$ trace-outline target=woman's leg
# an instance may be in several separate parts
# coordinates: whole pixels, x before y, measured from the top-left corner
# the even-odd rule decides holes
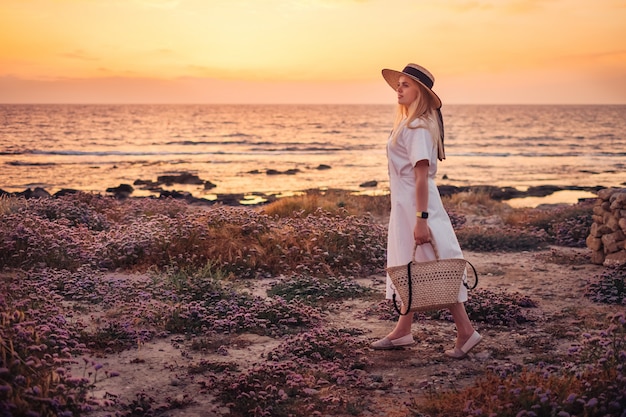
[[[457,330],[457,337],[455,347],[459,349],[464,345],[467,340],[471,337],[475,330],[470,321],[465,308],[464,303],[457,303],[450,307],[450,311],[453,317]]]
[[[392,331],[387,337],[392,340],[405,336],[411,333],[411,330],[414,314],[410,313],[406,315],[401,315],[395,327]]]
[[[406,315],[401,315],[394,329],[384,338],[372,343],[370,346],[376,350],[382,350],[393,349],[412,345],[415,343],[411,332],[414,313],[410,313]]]

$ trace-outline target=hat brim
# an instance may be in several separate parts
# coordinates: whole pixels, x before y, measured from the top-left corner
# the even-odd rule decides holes
[[[422,85],[431,95],[435,100],[437,104],[437,108],[442,108],[442,102],[435,92],[418,79],[410,74],[405,73],[400,71],[389,69],[383,69],[382,72],[383,77],[389,85],[396,92],[400,76],[405,76],[410,78],[414,80],[418,83]]]

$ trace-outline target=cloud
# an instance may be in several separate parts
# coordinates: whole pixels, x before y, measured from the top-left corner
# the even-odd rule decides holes
[[[600,71],[604,69],[609,70],[620,70],[624,74],[626,74],[626,50],[622,49],[618,50],[594,51],[576,54],[571,54],[555,56],[551,61],[546,61],[553,66],[563,66],[563,64],[578,67],[576,68],[587,69],[591,68],[595,71]]]
[[[83,50],[81,49],[77,49],[75,50],[70,52],[62,53],[59,55],[65,58],[80,60],[85,61],[97,61],[100,59],[95,57],[91,56]]]
[[[163,103],[174,104],[205,103],[256,104],[293,103],[316,104],[376,103],[388,102],[389,90],[381,82],[369,83],[300,83],[286,82],[276,83],[189,77],[172,80],[164,80],[136,77],[111,77],[92,79],[71,78],[43,81],[21,79],[13,76],[0,76],[0,103],[74,103],[78,104],[99,103],[115,104],[134,103]]]

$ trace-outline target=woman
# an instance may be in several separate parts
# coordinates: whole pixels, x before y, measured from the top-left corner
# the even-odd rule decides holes
[[[436,245],[441,258],[463,258],[462,253],[451,223],[442,203],[435,181],[438,160],[445,160],[443,122],[440,110],[442,102],[432,90],[434,78],[430,72],[417,64],[408,64],[401,72],[383,68],[382,74],[387,83],[397,92],[398,112],[387,146],[391,197],[391,210],[389,223],[387,266],[405,265],[413,259],[413,249],[418,245],[415,254],[416,261],[428,261],[436,258],[431,242]],[[450,308],[457,330],[456,346],[444,355],[461,360],[481,341],[481,336],[474,329],[468,317],[463,302],[467,301],[467,289],[461,284],[458,298],[459,302]],[[414,344],[411,328],[414,314],[401,315],[394,329],[386,337],[371,344],[372,348],[377,350],[394,349]],[[387,275],[386,298],[392,298],[394,290],[390,279]]]

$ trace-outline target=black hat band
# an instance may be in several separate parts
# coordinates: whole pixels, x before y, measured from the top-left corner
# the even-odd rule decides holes
[[[426,86],[430,89],[432,90],[434,83],[434,81],[429,77],[425,74],[419,70],[410,66],[406,66],[403,70],[402,72],[412,76],[416,78]]]

